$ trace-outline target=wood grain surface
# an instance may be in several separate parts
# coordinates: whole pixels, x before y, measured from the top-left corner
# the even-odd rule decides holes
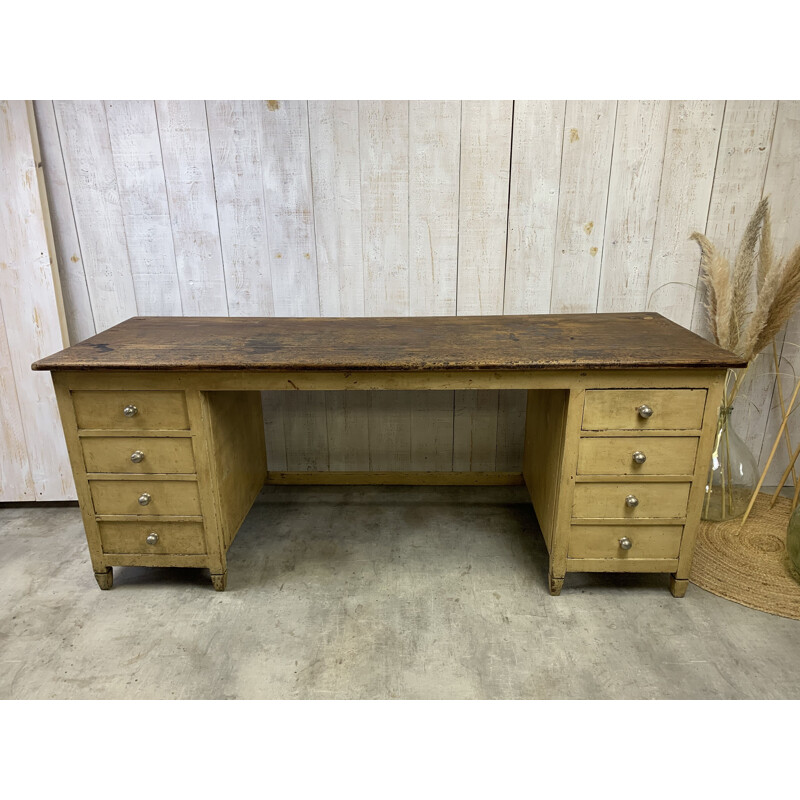
[[[114,369],[188,371],[219,370],[275,371],[298,370],[486,370],[638,368],[719,368],[744,366],[743,360],[657,314],[600,314],[395,318],[240,318],[134,317],[79,344],[36,362],[33,370]]]

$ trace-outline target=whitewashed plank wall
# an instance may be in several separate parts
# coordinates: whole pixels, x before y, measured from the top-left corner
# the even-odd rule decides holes
[[[66,326],[62,324],[58,308],[58,283],[51,258],[52,246],[48,232],[43,182],[38,163],[38,146],[32,137],[32,108],[25,101],[0,101],[0,284],[0,502],[57,501],[74,498],[75,491],[63,436],[61,431],[53,387],[48,375],[33,372],[30,367],[32,362],[62,348],[66,339]]]
[[[688,237],[696,229],[731,248],[762,194],[770,194],[781,253],[800,239],[800,103],[767,101],[369,102],[342,101],[146,102],[40,102],[35,103],[71,338],[77,340],[135,314],[362,316],[478,314],[655,310],[702,333],[704,323],[698,288],[699,253]],[[271,469],[392,469],[519,470],[524,401],[520,393],[299,393],[263,396]],[[780,414],[771,354],[755,366],[749,390],[735,411],[743,433],[759,458],[769,451]],[[800,314],[778,346],[783,373],[800,367]],[[800,442],[800,420],[792,434]]]

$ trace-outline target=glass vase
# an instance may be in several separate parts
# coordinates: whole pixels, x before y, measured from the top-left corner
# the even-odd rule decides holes
[[[702,516],[704,520],[722,521],[739,517],[745,512],[758,480],[757,464],[744,441],[738,436],[731,422],[732,406],[724,406],[720,410],[703,506]]]

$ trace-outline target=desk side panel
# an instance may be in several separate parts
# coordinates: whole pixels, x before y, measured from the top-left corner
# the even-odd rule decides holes
[[[210,455],[221,521],[223,545],[225,550],[230,546],[240,526],[268,477],[261,399],[259,391],[246,392],[205,392],[204,399],[207,421],[210,432],[211,450]]]
[[[556,520],[559,487],[563,456],[567,405],[569,394],[568,390],[530,390],[527,394],[526,427],[523,464],[523,474],[536,514],[538,522],[548,548],[552,550]]]

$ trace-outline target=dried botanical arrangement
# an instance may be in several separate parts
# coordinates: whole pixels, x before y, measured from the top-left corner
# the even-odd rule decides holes
[[[713,336],[719,345],[736,353],[750,362],[772,342],[789,319],[800,298],[800,245],[795,249],[788,258],[780,261],[775,258],[772,241],[768,198],[764,198],[759,204],[747,226],[732,268],[727,258],[702,234],[695,232],[691,238],[699,243],[701,250],[701,279],[707,291],[706,307]],[[743,371],[738,375],[733,394],[737,391]]]
[[[784,402],[778,370],[778,357],[775,338],[787,322],[800,299],[800,245],[786,259],[776,260],[772,238],[768,197],[763,199],[758,205],[747,226],[733,263],[703,234],[696,232],[691,237],[701,248],[701,280],[706,290],[705,306],[712,335],[719,345],[736,353],[751,362],[771,344],[783,419],[778,439],[752,498],[758,491],[776,451],[781,436],[785,435],[792,468],[794,460],[786,422],[798,393],[796,388],[787,409]],[[717,494],[721,507],[715,514],[710,509],[712,490],[707,491],[705,517],[710,518],[728,518],[743,513],[742,486],[736,487],[736,476],[730,464],[719,466]],[[746,369],[733,372],[726,384],[725,397],[716,439],[711,481],[715,465],[729,460],[730,432],[728,421],[732,407],[746,373]],[[751,501],[744,517],[752,506]]]

